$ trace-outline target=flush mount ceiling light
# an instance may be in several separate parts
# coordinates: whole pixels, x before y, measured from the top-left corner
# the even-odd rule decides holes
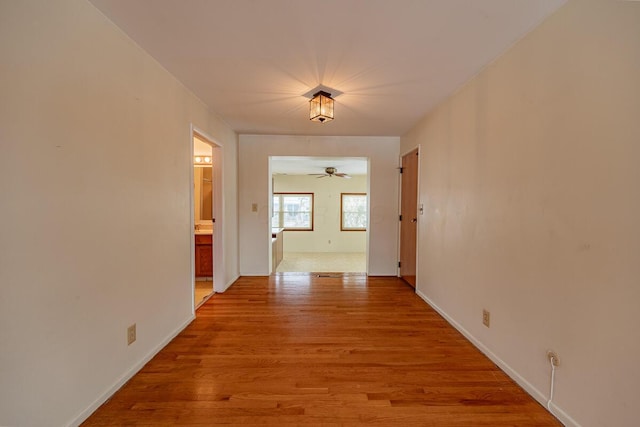
[[[334,118],[334,99],[332,98],[330,93],[323,91],[319,91],[315,93],[310,101],[310,120],[322,123],[333,120]]]
[[[310,120],[322,123],[330,121],[334,119],[334,99],[343,94],[343,92],[337,90],[323,85],[319,85],[301,96],[309,99],[310,110]]]

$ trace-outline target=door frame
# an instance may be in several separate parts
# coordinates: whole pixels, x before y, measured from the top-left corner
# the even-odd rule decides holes
[[[416,204],[418,212],[416,214],[418,219],[416,225],[416,246],[415,250],[416,256],[415,264],[416,274],[416,278],[415,291],[418,292],[419,276],[419,250],[420,246],[419,242],[420,230],[420,216],[424,215],[423,205],[420,201],[421,161],[421,144],[418,144],[410,148],[405,151],[400,153],[398,160],[398,171],[402,166],[402,158],[411,152],[417,149],[418,157],[417,179],[416,186]],[[398,212],[400,213],[402,209],[402,176],[398,181]],[[401,222],[399,219],[397,231],[398,239],[397,259],[400,260],[401,254]],[[400,267],[397,267],[397,277],[400,277]]]
[[[197,136],[212,146],[213,188],[213,215],[215,222],[213,236],[213,263],[214,267],[213,286],[213,293],[225,291],[225,269],[224,232],[224,199],[223,195],[224,183],[224,147],[208,134],[191,123],[189,135],[190,146],[189,169],[190,173],[189,184],[190,218],[190,268],[192,309],[195,314],[195,244],[194,177],[194,137]]]
[[[273,196],[274,190],[273,186],[274,182],[273,178],[272,165],[273,158],[289,157],[313,159],[317,158],[326,159],[332,158],[337,160],[344,159],[355,158],[366,161],[366,183],[367,205],[367,227],[365,233],[365,269],[364,273],[369,277],[370,241],[371,217],[371,158],[368,156],[359,156],[355,155],[351,156],[343,155],[323,155],[315,154],[311,155],[299,156],[289,154],[287,155],[268,155],[268,188],[267,221],[269,225],[268,244],[268,266],[270,275],[276,273],[272,268],[272,259],[273,255],[272,251],[271,214],[273,210]],[[314,216],[315,214],[315,206],[314,208]]]

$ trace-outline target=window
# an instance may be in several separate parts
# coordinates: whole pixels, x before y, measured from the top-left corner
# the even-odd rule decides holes
[[[313,197],[313,193],[273,193],[273,200],[272,228],[283,228],[286,230],[313,230],[313,208],[314,202]]]
[[[367,227],[367,197],[366,193],[341,193],[341,231],[365,231]]]

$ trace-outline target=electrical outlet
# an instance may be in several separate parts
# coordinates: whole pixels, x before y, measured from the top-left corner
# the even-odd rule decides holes
[[[130,345],[134,342],[136,341],[136,325],[135,323],[133,324],[127,328],[127,341],[128,345]]]
[[[555,367],[559,366],[560,362],[559,358],[556,352],[552,350],[548,350],[547,353],[547,357],[548,361],[552,363]]]
[[[258,210],[258,204],[256,203],[252,203],[251,207],[251,211],[253,212],[257,212]]]
[[[482,322],[486,327],[490,327],[490,313],[488,310],[484,309],[483,310]]]

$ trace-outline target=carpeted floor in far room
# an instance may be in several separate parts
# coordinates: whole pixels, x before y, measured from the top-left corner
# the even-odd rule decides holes
[[[366,254],[363,252],[354,253],[336,252],[285,252],[282,261],[277,268],[277,272],[329,272],[360,273],[366,272]]]

